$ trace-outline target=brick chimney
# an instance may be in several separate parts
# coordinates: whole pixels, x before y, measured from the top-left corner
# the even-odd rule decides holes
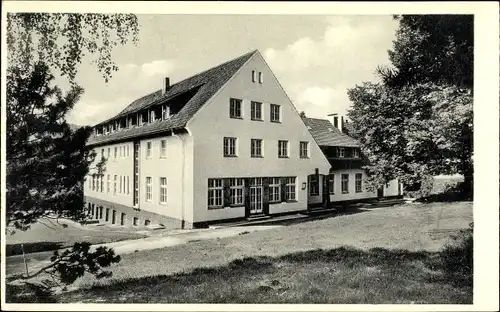
[[[164,95],[170,88],[170,81],[169,77],[165,77],[164,80],[164,82],[162,86],[162,95]]]

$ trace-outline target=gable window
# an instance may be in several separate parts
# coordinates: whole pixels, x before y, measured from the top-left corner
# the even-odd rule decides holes
[[[252,101],[251,104],[251,119],[254,120],[262,120],[262,103],[260,102],[256,102]]]
[[[262,140],[260,139],[251,139],[251,157],[262,157]]]
[[[278,142],[278,157],[281,158],[287,158],[288,156],[288,141],[280,140]]]
[[[357,193],[361,193],[362,191],[362,174],[360,173],[356,173],[355,176],[355,192]]]
[[[151,158],[152,150],[152,142],[150,141],[149,140],[146,144],[146,158]]]
[[[160,145],[160,158],[166,158],[166,154],[167,142],[166,140],[161,140]]]
[[[262,85],[263,81],[263,73],[261,72],[260,71],[258,77],[259,83],[261,83]]]
[[[342,174],[341,177],[341,192],[344,194],[349,193],[349,187],[348,189],[349,183],[349,175],[347,174]]]
[[[223,206],[223,180],[221,179],[208,179],[208,207],[211,208],[218,208]]]
[[[242,100],[241,99],[237,99],[231,98],[230,101],[230,106],[229,110],[230,118],[242,118],[242,114],[241,109]]]
[[[252,70],[252,82],[256,82],[256,71],[254,70]]]
[[[353,157],[355,158],[359,158],[359,150],[356,148],[354,148],[353,151]]]
[[[319,195],[319,185],[318,176],[316,175],[312,175],[310,176],[309,177],[309,195],[311,196],[315,196]]]
[[[272,177],[274,178],[270,178],[269,185],[269,202],[280,202],[281,200],[280,196],[281,194],[281,179],[277,177]]]
[[[230,204],[233,205],[243,205],[244,201],[244,180],[241,178],[233,178],[229,180],[230,190]]]
[[[345,156],[345,149],[343,148],[338,148],[338,157],[340,158],[344,158]]]
[[[333,194],[335,193],[334,189],[335,191],[335,174],[331,174],[328,176],[329,180],[329,194]]]
[[[233,137],[224,137],[223,146],[223,153],[225,157],[235,157],[236,155],[236,143],[237,139]]]
[[[160,180],[160,204],[161,204],[165,205],[167,202],[167,178],[165,177],[161,177]]]
[[[302,141],[301,143],[300,141],[300,158],[308,158],[309,156],[308,146],[308,142],[306,142]]]
[[[146,201],[152,201],[152,178],[150,177],[146,177]]]
[[[273,122],[280,122],[280,105],[274,104],[270,104],[270,121]]]
[[[285,186],[286,188],[285,193],[286,197],[286,201],[295,201],[296,199],[296,178],[294,177],[287,177],[285,181]]]

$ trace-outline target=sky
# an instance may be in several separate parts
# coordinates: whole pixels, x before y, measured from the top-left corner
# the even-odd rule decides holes
[[[138,45],[131,43],[114,48],[112,56],[119,69],[107,84],[96,69],[85,57],[80,67],[77,81],[86,91],[68,117],[69,122],[79,125],[93,125],[116,114],[136,99],[161,88],[164,77],[170,77],[171,84],[255,49],[260,51],[298,110],[304,111],[308,117],[325,118],[331,113],[345,114],[350,105],[346,90],[365,81],[376,81],[375,68],[379,65],[389,65],[387,50],[391,49],[398,23],[389,15],[344,15],[332,16],[310,15],[138,15],[140,29]]]

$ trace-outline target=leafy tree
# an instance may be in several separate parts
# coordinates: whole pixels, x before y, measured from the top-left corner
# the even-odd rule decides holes
[[[17,13],[7,15],[7,44],[8,50],[7,87],[7,130],[6,221],[8,228],[27,230],[31,224],[45,218],[52,219],[64,217],[79,221],[85,220],[83,197],[83,182],[88,173],[101,175],[105,169],[105,159],[101,159],[95,167],[90,167],[97,156],[84,147],[91,132],[89,127],[72,128],[66,121],[66,115],[74,106],[83,92],[82,88],[75,83],[78,67],[86,53],[95,57],[94,62],[106,82],[112,76],[111,72],[118,69],[111,59],[112,49],[119,44],[124,44],[131,38],[137,42],[138,26],[136,16],[124,14],[59,14]],[[60,254],[56,252],[49,265],[41,269],[35,276],[27,275],[22,279],[29,279],[43,273],[58,277],[60,282],[68,284],[87,272],[103,278],[111,274],[101,269],[121,260],[112,249],[100,248],[92,252],[89,243],[83,242]],[[54,73],[67,78],[72,85],[66,93],[54,84]]]
[[[382,83],[363,83],[348,90],[348,95],[353,104],[348,114],[352,127],[351,134],[362,142],[364,152],[369,160],[367,170],[373,173],[368,184],[377,187],[398,176],[410,191],[420,189],[429,176],[439,174],[451,174],[458,173],[464,175],[463,192],[470,196],[473,184],[472,145],[473,129],[472,125],[473,43],[473,17],[466,15],[405,15],[395,17],[400,23],[392,50],[388,51],[392,67],[378,67],[377,71],[382,79]]]

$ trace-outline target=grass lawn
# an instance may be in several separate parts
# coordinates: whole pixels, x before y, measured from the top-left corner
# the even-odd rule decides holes
[[[472,303],[472,288],[470,280],[465,276],[457,274],[451,275],[442,270],[437,252],[409,252],[405,250],[391,250],[379,248],[366,251],[358,249],[340,247],[332,250],[316,250],[291,254],[275,258],[268,257],[246,258],[234,261],[221,267],[198,269],[186,274],[164,275],[127,280],[86,290],[73,291],[57,297],[59,302],[140,303],[288,303],[373,304],[422,303],[447,304]]]
[[[176,302],[289,303],[468,303],[472,302],[472,288],[466,281],[466,277],[445,272],[439,262],[438,253],[452,234],[467,227],[472,220],[472,202],[457,202],[408,205],[369,209],[335,217],[290,225],[269,230],[213,240],[195,241],[184,245],[123,255],[121,263],[113,268],[113,278],[98,281],[89,277],[84,277],[76,283],[81,289],[63,294],[57,299],[64,302]]]

